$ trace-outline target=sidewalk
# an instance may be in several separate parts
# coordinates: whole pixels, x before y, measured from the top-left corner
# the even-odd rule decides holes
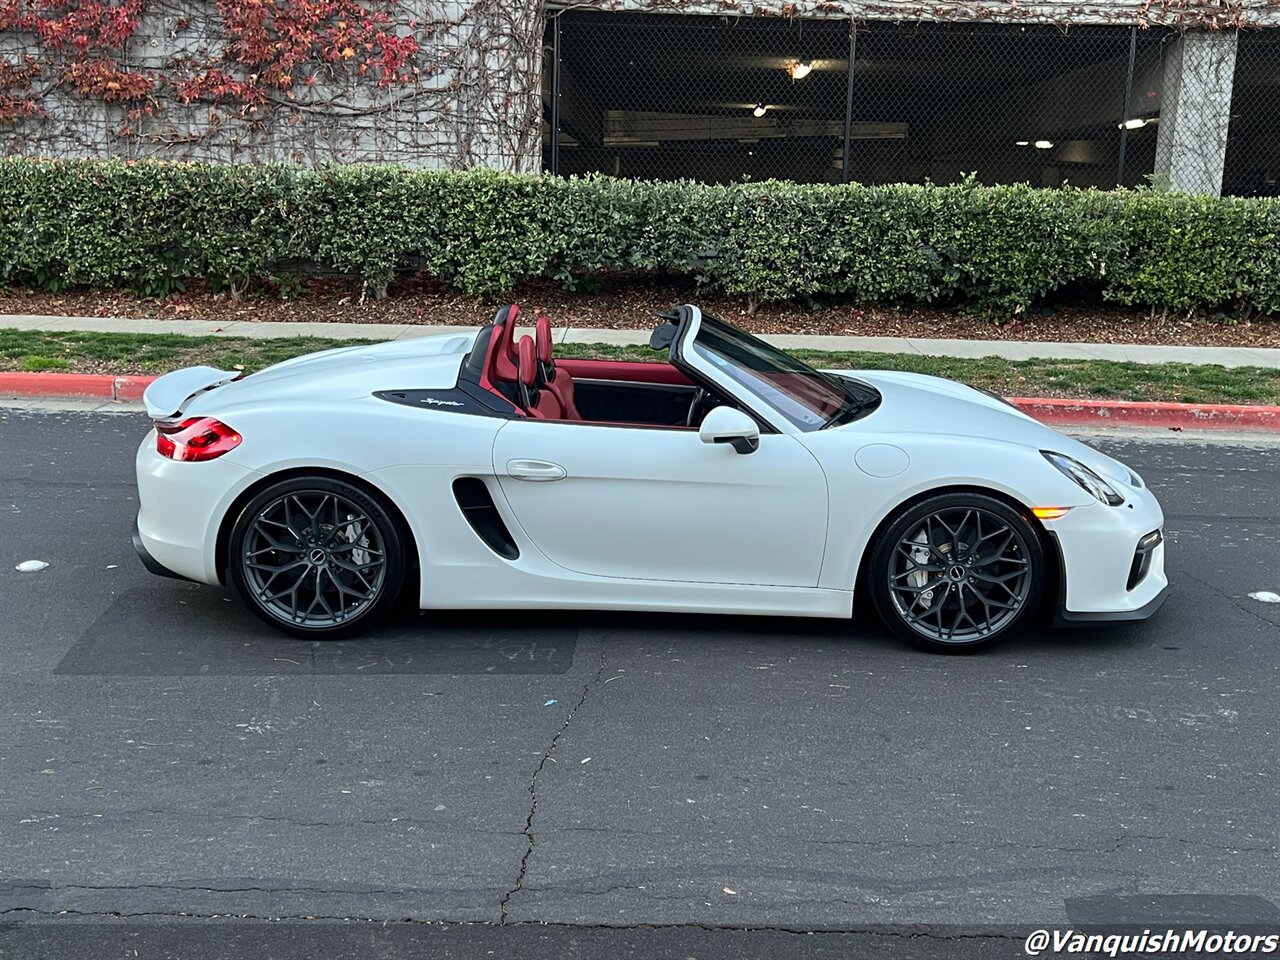
[[[1280,369],[1280,349],[1240,347],[1206,347],[932,339],[913,338],[793,335],[766,335],[762,338],[780,348],[831,351],[859,351],[973,358],[991,356],[1014,360],[1037,359],[1085,359],[1155,363],[1217,364],[1226,367],[1253,366]],[[0,315],[0,329],[76,331],[242,337],[267,339],[298,336],[390,340],[477,329],[473,327],[313,322],[267,322],[105,318],[11,315]],[[632,344],[647,343],[650,331],[560,327],[558,342],[579,343]]]

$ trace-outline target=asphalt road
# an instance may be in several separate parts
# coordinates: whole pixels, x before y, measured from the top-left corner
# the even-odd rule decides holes
[[[874,626],[823,621],[573,614],[408,616],[368,640],[319,645],[283,638],[259,623],[217,589],[154,578],[137,563],[128,539],[133,513],[132,453],[146,425],[141,415],[0,411],[0,957],[282,957],[788,957],[1017,955],[1029,930],[1126,924],[1254,925],[1280,932],[1277,790],[1280,786],[1280,607],[1248,598],[1249,591],[1280,590],[1280,445],[1207,444],[1183,439],[1097,441],[1140,471],[1165,504],[1172,597],[1156,619],[1140,626],[1040,632],[976,657],[918,654]],[[51,564],[40,574],[14,571],[29,558]]]

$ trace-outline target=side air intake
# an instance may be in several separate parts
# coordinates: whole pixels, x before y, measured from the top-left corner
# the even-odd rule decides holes
[[[456,501],[474,531],[496,554],[508,560],[516,560],[519,556],[519,550],[509,530],[503,521],[484,481],[474,477],[463,477],[455,480],[452,486]]]

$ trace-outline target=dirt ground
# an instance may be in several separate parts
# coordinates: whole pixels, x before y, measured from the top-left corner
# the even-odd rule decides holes
[[[1083,303],[1055,308],[1006,322],[975,316],[944,307],[888,308],[880,306],[841,306],[808,308],[794,304],[764,304],[751,316],[742,300],[700,293],[692,282],[610,281],[598,292],[570,293],[551,283],[526,283],[511,296],[525,310],[546,313],[556,326],[644,329],[653,325],[653,311],[692,301],[755,332],[1141,344],[1280,347],[1280,317],[1239,320],[1150,316],[1149,312],[1112,305]],[[58,293],[17,290],[0,291],[0,313],[248,321],[311,321],[478,325],[491,319],[497,305],[481,303],[441,288],[437,283],[411,278],[395,281],[384,300],[362,302],[352,281],[335,278],[309,278],[296,298],[285,301],[267,286],[236,300],[197,284],[166,299],[143,298],[119,291]]]

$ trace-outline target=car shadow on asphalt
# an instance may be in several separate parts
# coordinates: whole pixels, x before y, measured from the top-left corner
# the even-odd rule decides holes
[[[92,676],[280,675],[290,673],[376,675],[395,674],[563,674],[570,670],[581,639],[691,644],[708,650],[745,641],[758,651],[762,645],[784,651],[829,649],[862,657],[890,658],[927,656],[890,634],[866,611],[859,609],[852,621],[810,618],[615,612],[534,611],[403,611],[369,633],[348,640],[313,641],[285,636],[253,616],[240,602],[219,589],[190,583],[154,581],[123,591],[77,639],[54,670],[56,674]],[[1029,657],[1106,652],[1121,655],[1135,647],[1159,646],[1159,624],[1130,624],[1054,631],[1039,623],[989,654]]]
[[[512,614],[452,614],[438,617],[434,623],[415,613],[402,614],[361,636],[344,640],[318,641],[289,637],[256,618],[239,602],[218,588],[167,581],[126,590],[81,634],[54,670],[55,674],[103,676],[208,676],[319,674],[385,675],[390,674],[563,674],[571,668],[577,645],[577,621],[563,617],[532,624]]]

